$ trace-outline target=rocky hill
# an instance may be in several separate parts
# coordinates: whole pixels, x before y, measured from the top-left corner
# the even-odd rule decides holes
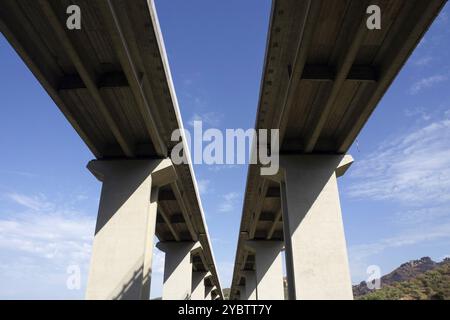
[[[381,278],[381,289],[377,290],[369,290],[365,282],[361,282],[360,284],[353,287],[355,299],[382,299],[393,300],[402,299],[415,300],[438,299],[450,299],[450,261],[449,257],[438,264],[428,257],[425,257],[418,260],[414,260],[403,264],[395,270]]]

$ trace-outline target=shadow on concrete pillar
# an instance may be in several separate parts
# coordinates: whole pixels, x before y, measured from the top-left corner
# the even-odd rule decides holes
[[[337,155],[303,155],[301,156],[280,156],[280,164],[282,169],[281,180],[281,196],[286,254],[286,267],[288,282],[288,291],[289,299],[353,299],[346,245],[337,183],[337,176],[343,175],[354,160],[349,156]]]
[[[206,300],[206,298],[207,294],[211,294],[211,290],[213,290],[213,287],[208,286],[208,288],[205,284],[205,279],[209,276],[211,276],[211,273],[207,271],[194,271],[192,277],[192,289],[191,300]],[[209,300],[211,300],[211,296],[210,296]]]
[[[156,247],[165,253],[164,274],[163,290],[162,299],[165,300],[191,300],[193,271],[192,267],[191,252],[201,246],[198,242],[187,242],[159,242]]]
[[[174,181],[176,177],[174,169],[170,160],[95,160],[88,163],[88,168],[99,180],[103,182],[94,240],[89,274],[86,293],[86,299],[149,299],[150,292],[151,266],[153,250],[153,238],[155,230],[157,211],[157,203],[159,186]]]
[[[209,286],[205,286],[205,296],[204,300],[212,300],[212,296],[213,290],[217,289],[215,288],[217,287],[213,286],[207,285]]]
[[[245,277],[245,281],[244,300],[257,300],[257,288],[256,277],[256,273],[257,272],[248,270],[249,271],[243,271],[241,272],[243,277]],[[242,291],[241,293],[241,298],[242,296]]]
[[[281,241],[251,240],[246,242],[246,247],[255,255],[256,275],[256,284],[257,300],[284,300],[283,274],[281,253],[284,243]]]

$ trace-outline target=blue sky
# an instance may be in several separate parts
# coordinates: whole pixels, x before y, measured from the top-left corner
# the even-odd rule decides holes
[[[450,50],[450,6],[447,5],[384,98],[361,133],[350,152],[355,158],[355,164],[339,182],[352,277],[355,283],[365,279],[367,265],[379,265],[383,274],[408,260],[428,256],[438,260],[450,254],[450,66],[448,58]],[[0,36],[0,152],[0,298],[20,298],[43,299],[83,298],[101,184],[84,168],[92,155],[48,96],[2,36]],[[167,1],[158,0],[156,4],[184,124],[188,130],[194,120],[202,120],[205,127],[251,129],[254,125],[271,1],[252,0],[242,1],[173,0]],[[247,166],[217,166],[195,165],[195,172],[201,191],[202,201],[223,287],[230,286],[247,172]],[[152,284],[152,297],[161,293],[163,256],[157,252],[154,261],[155,275]],[[82,287],[78,290],[67,290],[67,267],[80,265]]]

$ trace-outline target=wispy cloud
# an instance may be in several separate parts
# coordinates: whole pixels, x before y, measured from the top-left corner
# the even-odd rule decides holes
[[[411,108],[407,108],[404,112],[407,117],[411,117],[418,118],[419,116],[419,121],[427,121],[431,119],[432,117],[432,115],[423,107],[412,107]]]
[[[394,212],[392,216],[391,221],[394,225],[405,226],[412,226],[417,225],[432,224],[438,221],[444,221],[441,219],[450,219],[450,210],[448,206],[444,204],[436,204],[438,205],[427,204],[427,206],[409,208],[405,206],[400,211]]]
[[[208,113],[199,114],[195,113],[190,119],[187,123],[191,126],[194,126],[194,121],[199,121],[203,122],[204,125],[214,127],[218,127],[223,119],[223,115],[215,112],[206,112]]]
[[[376,151],[355,162],[353,170],[349,176],[350,187],[343,192],[351,198],[384,203],[389,202],[395,205],[396,209],[386,218],[385,223],[392,227],[392,234],[384,236],[383,238],[365,243],[349,246],[349,255],[353,278],[364,279],[366,267],[373,262],[374,257],[387,251],[434,241],[450,241],[450,115],[448,111],[439,117],[433,116],[427,117],[419,127],[399,135],[394,139],[383,142]]]
[[[0,170],[0,173],[5,174],[14,175],[23,177],[28,178],[34,178],[38,176],[37,174],[25,171],[13,170]]]
[[[89,256],[95,221],[93,218],[78,214],[67,215],[57,212],[32,215],[28,214],[20,214],[16,215],[12,218],[0,220],[0,248],[3,250],[10,250],[15,251],[19,254],[25,254],[37,258],[44,258],[66,263],[73,262],[86,262]]]
[[[223,170],[227,170],[236,169],[240,167],[240,165],[234,164],[221,164],[217,165],[212,165],[208,166],[208,170],[214,172],[218,172]]]
[[[423,243],[431,243],[434,241],[445,241],[450,242],[450,220],[439,223],[420,225],[402,231],[397,234],[390,237],[386,237],[372,242],[350,246],[349,249],[349,260],[352,273],[352,278],[358,282],[367,277],[365,272],[367,267],[376,261],[375,256],[384,254],[384,252],[388,250],[403,249],[407,247],[417,246]],[[390,270],[382,270],[382,273],[386,273]],[[438,260],[441,260],[446,257],[443,257]]]
[[[153,253],[152,272],[152,273],[156,273],[161,275],[164,273],[165,253],[159,250],[155,247]]]
[[[0,215],[0,296],[4,298],[82,298],[84,294],[84,288],[87,278],[87,273],[95,224],[95,218],[82,212],[65,210],[64,204],[49,202],[44,195],[27,195],[16,193],[9,193],[7,197],[24,208],[10,215],[5,213]],[[74,291],[68,290],[66,286],[67,276],[67,269],[71,264],[80,267],[82,289]]]
[[[15,193],[7,193],[5,196],[14,202],[29,209],[37,211],[42,210],[47,210],[53,208],[52,203],[48,202],[45,197],[45,196],[41,194],[39,195],[28,196],[23,194]]]
[[[415,205],[427,203],[443,203],[450,202],[450,119],[444,119],[429,124],[414,131],[408,133],[392,141],[384,143],[373,153],[361,160],[356,162],[351,177],[353,181],[351,187],[347,190],[350,197],[378,200],[392,200],[408,205]]]
[[[410,94],[414,95],[417,94],[424,89],[432,87],[437,84],[444,82],[448,80],[448,77],[445,75],[436,75],[424,78],[423,78],[412,85],[410,89]]]
[[[420,58],[419,58],[414,61],[413,60],[413,64],[419,67],[421,67],[428,66],[431,62],[434,59],[430,56],[425,56]]]
[[[224,212],[222,213],[229,212],[230,212],[236,209],[237,200],[239,199],[239,194],[235,192],[231,192],[226,194],[222,196],[223,200],[222,202],[219,206],[219,212]]]
[[[414,228],[404,231],[397,235],[391,237],[387,237],[371,243],[352,246],[349,248],[350,254],[354,259],[359,260],[369,257],[382,252],[387,249],[392,248],[397,248],[414,245],[425,241],[429,241],[441,239],[450,239],[450,220],[444,223],[427,226],[420,226],[420,228]]]
[[[200,194],[206,194],[208,190],[208,188],[210,184],[210,180],[206,179],[199,179],[198,178],[197,183],[199,190]]]
[[[231,242],[228,240],[220,238],[214,237],[210,240],[215,244],[220,245],[229,245]]]

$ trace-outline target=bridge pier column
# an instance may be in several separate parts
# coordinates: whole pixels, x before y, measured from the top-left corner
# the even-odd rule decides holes
[[[245,290],[245,286],[239,286],[239,295],[237,299],[240,300],[245,300],[246,294]]]
[[[153,240],[157,215],[158,187],[175,180],[176,176],[171,161],[166,159],[164,160],[93,160],[88,165],[88,169],[103,183],[92,251],[91,261],[86,293],[86,299],[149,299],[153,248]]]
[[[247,241],[246,246],[255,254],[256,272],[257,300],[284,300],[283,274],[282,265],[281,251],[283,247],[283,242],[279,241],[274,241],[255,240],[251,241]]]
[[[205,284],[205,280],[209,275],[210,277],[211,273],[206,271],[195,271],[197,272],[193,272],[192,279],[192,289],[191,300],[206,300],[207,291],[207,287]],[[208,300],[211,300],[211,296],[210,299]],[[212,286],[211,289],[212,291]]]
[[[164,278],[162,300],[185,300],[191,298],[192,289],[193,269],[192,267],[191,252],[201,245],[197,242],[159,242],[156,247],[165,253]]]
[[[332,155],[305,155],[301,156],[280,156],[280,164],[282,168],[281,189],[281,197],[285,239],[286,255],[286,265],[288,284],[289,299],[353,299],[352,290],[344,232],[337,183],[337,177],[343,175],[353,161],[352,156]]]
[[[204,300],[212,300],[212,293],[215,288],[215,286],[205,286],[205,296]]]
[[[256,276],[256,272],[254,271],[243,271],[242,273],[245,278],[245,288],[244,297],[243,297],[241,292],[241,299],[246,300],[257,300],[257,289]]]

